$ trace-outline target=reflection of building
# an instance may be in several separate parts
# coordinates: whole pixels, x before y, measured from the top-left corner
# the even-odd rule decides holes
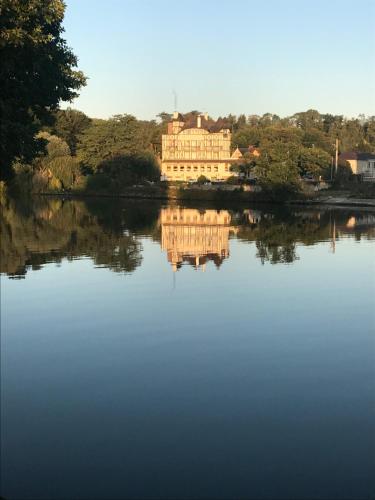
[[[260,221],[262,217],[262,212],[255,210],[253,210],[247,209],[243,211],[243,214],[246,218],[248,223],[252,224],[250,225],[258,224]]]
[[[175,112],[171,121],[168,125],[168,133],[162,135],[162,161],[161,165],[162,179],[170,181],[183,181],[196,180],[203,175],[211,180],[224,180],[234,174],[230,172],[231,156],[230,152],[231,142],[231,134],[227,124],[222,121],[213,121],[206,115],[193,116],[186,119],[179,113]]]
[[[191,209],[175,207],[161,209],[162,249],[167,252],[168,260],[172,265],[173,269],[177,270],[183,262],[187,262],[197,267],[201,266],[204,271],[206,261],[213,260],[218,267],[225,258],[229,257],[229,233],[234,229],[230,226],[231,218],[229,212],[224,210],[217,211],[211,210],[200,211],[195,209]]]

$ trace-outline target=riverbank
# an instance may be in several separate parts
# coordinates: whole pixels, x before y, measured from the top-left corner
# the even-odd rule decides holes
[[[168,188],[157,186],[133,186],[118,193],[98,192],[71,192],[46,192],[37,194],[44,196],[54,196],[68,198],[90,198],[94,197],[111,198],[121,198],[153,200],[165,200],[177,202],[198,201],[221,202],[250,203],[259,203],[291,205],[325,205],[337,207],[375,208],[375,198],[363,198],[353,194],[348,191],[335,191],[331,190],[307,195],[303,193],[280,198],[269,193],[250,191],[244,191],[234,187],[231,189],[224,189],[220,187],[216,189],[206,190],[192,187],[181,189],[173,186]]]

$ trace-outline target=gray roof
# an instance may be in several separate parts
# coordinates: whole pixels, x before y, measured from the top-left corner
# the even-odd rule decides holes
[[[364,161],[371,160],[375,160],[375,154],[370,153],[352,152],[354,151],[350,152],[346,152],[342,153],[339,155],[340,159],[345,160],[360,160]]]

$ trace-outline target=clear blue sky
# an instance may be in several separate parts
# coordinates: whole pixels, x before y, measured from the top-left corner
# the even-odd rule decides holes
[[[312,108],[320,111],[351,116],[375,114],[375,0],[188,0],[184,1],[176,0],[68,0],[64,24],[66,29],[65,37],[79,58],[79,66],[89,78],[87,86],[72,105],[93,117],[106,117],[120,113],[130,113],[140,118],[151,119],[160,111],[173,111],[173,89],[178,93],[178,109],[183,112],[195,109],[209,112],[213,117],[230,113],[260,114],[271,112],[284,116]]]

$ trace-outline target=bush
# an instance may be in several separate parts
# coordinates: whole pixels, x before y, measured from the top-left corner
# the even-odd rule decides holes
[[[109,179],[111,189],[118,191],[134,184],[143,183],[147,181],[155,181],[159,179],[160,173],[157,163],[153,155],[145,154],[139,155],[119,155],[104,161],[98,166],[97,171],[90,177],[94,178],[101,175],[99,183],[103,187],[103,182],[108,185],[108,180],[102,179]],[[90,187],[94,184],[90,181]]]
[[[74,158],[70,156],[60,156],[62,157],[57,157],[52,160],[48,162],[48,168],[53,177],[58,180],[60,184],[60,188],[67,189],[71,189],[76,181],[80,174],[80,165],[78,161]]]
[[[226,183],[229,184],[235,185],[240,183],[240,180],[238,176],[232,175],[226,179]]]
[[[333,186],[335,188],[342,188],[346,186],[352,182],[354,180],[355,176],[354,176],[351,168],[348,162],[344,161],[346,162],[339,162],[337,170],[334,177]]]
[[[197,180],[197,183],[200,184],[206,184],[204,183],[209,182],[209,180],[206,176],[202,175],[200,175]]]
[[[101,191],[108,191],[111,189],[112,185],[111,179],[107,174],[103,173],[98,173],[87,177],[86,188],[89,191],[94,191],[92,192]]]

